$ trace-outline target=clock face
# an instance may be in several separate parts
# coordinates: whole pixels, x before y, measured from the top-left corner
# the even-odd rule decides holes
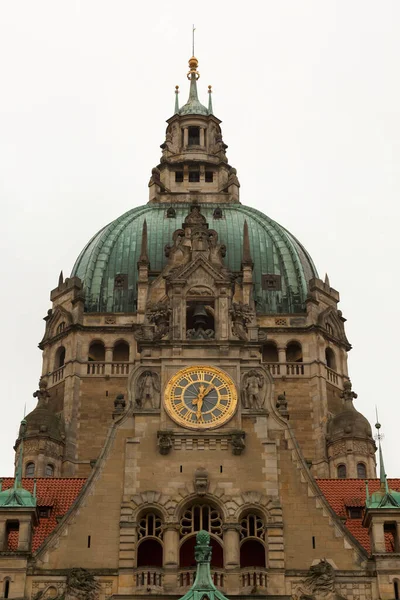
[[[218,427],[227,422],[234,414],[237,404],[237,395],[235,386],[231,378],[225,373],[217,368],[205,366],[195,366],[180,370],[168,383],[165,392],[165,406],[168,414],[177,422],[185,427],[195,429],[206,429]]]

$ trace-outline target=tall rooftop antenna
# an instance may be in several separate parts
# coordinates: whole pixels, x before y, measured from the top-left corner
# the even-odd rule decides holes
[[[193,23],[192,30],[192,56],[195,56],[195,27]]]

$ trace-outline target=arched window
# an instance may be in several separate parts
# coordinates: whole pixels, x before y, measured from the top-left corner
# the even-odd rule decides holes
[[[262,352],[262,360],[267,363],[278,362],[279,360],[278,350],[276,345],[275,342],[270,341],[263,345]]]
[[[129,361],[129,345],[127,342],[123,341],[119,341],[114,345],[113,352],[113,360],[114,362],[118,362]]]
[[[366,469],[366,465],[365,464],[360,462],[360,463],[357,464],[357,477],[361,479],[366,479],[367,475]]]
[[[9,598],[10,588],[10,579],[8,578],[7,577],[4,581],[4,599]]]
[[[327,367],[335,371],[337,370],[336,367],[336,359],[334,351],[330,348],[329,347],[325,349],[325,355],[326,363]]]
[[[105,347],[102,341],[95,341],[90,344],[89,350],[88,361],[104,361],[105,359]]]
[[[265,547],[261,541],[253,539],[247,539],[242,542],[240,549],[240,565],[243,569],[243,567],[266,567]]]
[[[46,467],[45,472],[45,476],[48,477],[53,477],[54,475],[54,466],[51,464],[47,464]]]
[[[179,563],[181,568],[196,567],[195,554],[196,536],[192,535],[183,541],[180,547],[180,554]],[[210,542],[212,549],[212,568],[224,568],[223,553],[223,548],[220,542],[212,536]],[[185,582],[188,584],[193,582]]]
[[[337,478],[342,479],[346,479],[347,475],[347,469],[345,464],[339,464],[337,468]]]
[[[25,471],[25,477],[34,477],[35,471],[35,464],[32,462],[30,462],[26,464]]]
[[[240,523],[240,535],[241,539],[243,539],[251,537],[255,537],[263,539],[265,531],[264,519],[254,513],[250,513],[243,517]]]
[[[288,344],[286,348],[286,362],[296,362],[300,363],[303,362],[302,347],[300,343],[298,342],[293,341]]]
[[[163,549],[161,540],[163,535],[162,528],[162,520],[160,516],[154,512],[147,512],[139,519],[138,526],[137,566],[140,567],[144,566],[159,567],[163,567]]]
[[[60,346],[57,350],[55,356],[55,369],[61,368],[65,363],[65,357],[66,353],[65,348],[64,346]]]
[[[58,334],[62,333],[65,329],[65,325],[66,325],[65,321],[63,321],[57,326],[56,333]]]
[[[219,537],[222,537],[222,517],[220,511],[209,504],[204,503],[196,503],[187,508],[184,512],[180,520],[180,535],[183,537],[188,534],[192,534],[201,530],[205,530]]]
[[[399,582],[396,578],[393,582],[394,588],[394,594],[395,600],[399,600]]]

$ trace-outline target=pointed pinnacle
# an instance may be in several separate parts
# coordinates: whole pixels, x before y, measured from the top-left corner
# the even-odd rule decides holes
[[[327,272],[325,275],[325,282],[324,282],[326,286],[330,287],[330,282]]]
[[[179,87],[177,84],[175,87],[175,107],[174,114],[178,114],[179,112],[179,101],[178,97],[179,91]]]
[[[208,103],[208,110],[209,114],[213,114],[212,97],[212,87],[210,84],[208,87],[209,100]]]
[[[58,282],[58,287],[60,287],[63,283],[64,281],[63,272],[61,269]]]
[[[243,230],[243,246],[242,261],[242,265],[251,266],[253,266],[253,263],[251,255],[250,246],[248,226],[247,220],[245,220]]]
[[[140,265],[149,265],[148,250],[148,242],[147,227],[147,223],[146,218],[143,223],[142,233],[141,246],[141,251],[138,263]]]

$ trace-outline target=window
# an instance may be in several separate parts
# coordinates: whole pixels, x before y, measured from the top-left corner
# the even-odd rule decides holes
[[[183,171],[176,171],[175,174],[175,182],[179,183],[183,182],[184,178]]]
[[[222,219],[223,217],[223,213],[221,208],[219,207],[218,207],[214,209],[213,216],[214,219]]]
[[[337,468],[337,478],[342,479],[346,479],[347,475],[347,470],[346,465],[342,464],[339,464]]]
[[[175,218],[176,216],[176,212],[174,208],[173,207],[169,207],[167,210],[166,217],[169,218]]]
[[[51,464],[47,464],[46,467],[45,472],[45,476],[48,477],[53,477],[54,475],[54,466]]]
[[[182,538],[184,535],[195,533],[201,530],[205,530],[216,535],[217,536],[222,537],[222,517],[218,509],[215,508],[208,504],[194,504],[185,510],[180,520],[180,533]]]
[[[138,529],[138,537],[139,539],[150,536],[155,537],[162,538],[162,522],[161,518],[156,514],[152,512],[148,512],[139,520]]]
[[[262,351],[262,358],[263,362],[269,363],[274,362],[278,362],[279,360],[278,350],[276,345],[275,342],[270,341],[272,342],[268,342],[263,346]]]
[[[347,510],[349,519],[362,519],[363,517],[363,511],[361,507],[348,507],[348,509]]]
[[[98,341],[90,343],[88,361],[104,361],[105,359],[105,348],[103,343],[99,341]]]
[[[329,368],[336,371],[336,359],[335,354],[332,349],[328,347],[325,351],[326,364],[328,368]]]
[[[160,516],[153,512],[148,512],[139,519],[138,528],[137,566],[140,567],[142,566],[163,567],[163,549],[160,541],[163,537],[162,524],[162,520]]]
[[[263,538],[265,531],[264,520],[259,516],[255,514],[249,513],[241,520],[240,525],[240,535],[241,539],[250,537],[254,537]]]
[[[399,600],[399,584],[398,580],[394,580],[393,584],[394,586],[394,594],[395,600]]]
[[[50,507],[39,507],[38,509],[40,518],[49,518],[50,516]]]
[[[303,362],[302,352],[302,348],[300,343],[296,342],[291,342],[287,345],[286,352],[286,362]]]
[[[4,597],[5,599],[9,598],[10,585],[10,581],[7,577],[4,582]]]
[[[386,550],[388,552],[398,552],[399,550],[398,542],[397,529],[396,523],[390,522],[386,522],[383,527],[384,531]]]
[[[29,463],[28,462],[25,468],[25,477],[33,477],[35,473],[35,464],[32,462]]]
[[[57,327],[56,333],[58,334],[62,333],[65,329],[65,322],[61,322]]]
[[[188,144],[189,146],[200,145],[200,129],[201,128],[192,126],[188,128]]]
[[[364,463],[358,463],[357,466],[357,478],[366,479],[367,475],[366,471],[366,467]]]
[[[125,361],[129,361],[129,347],[128,343],[124,341],[121,341],[116,343],[113,349],[113,361],[116,362]]]
[[[189,171],[189,182],[193,183],[194,182],[199,182],[200,180],[200,171],[197,169],[192,169],[190,170]]]
[[[57,349],[55,356],[55,369],[58,369],[64,366],[65,362],[65,357],[66,353],[65,348],[66,347],[62,346]]]
[[[205,171],[205,182],[209,183],[213,182],[213,171]],[[215,215],[214,218],[216,218]]]

